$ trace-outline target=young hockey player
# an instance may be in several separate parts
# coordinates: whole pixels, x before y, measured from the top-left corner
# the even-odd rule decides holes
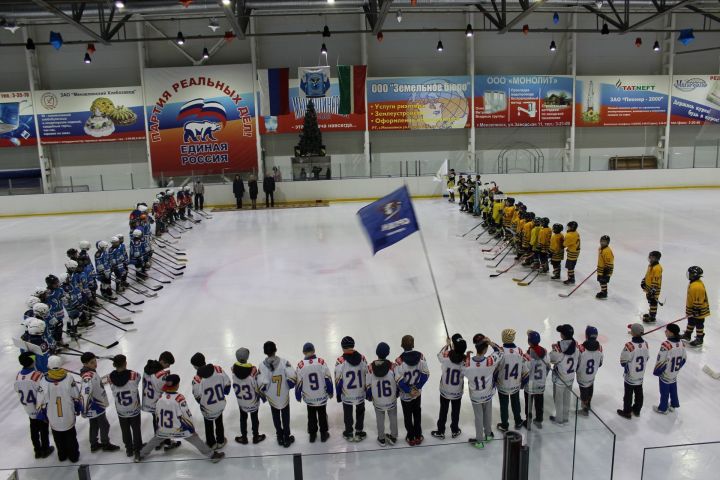
[[[97,357],[91,352],[86,352],[81,355],[80,359],[83,365],[80,371],[82,379],[81,390],[84,400],[83,417],[89,419],[89,442],[93,453],[101,450],[109,452],[118,450],[120,447],[111,443],[109,436],[110,425],[106,417],[106,410],[109,405],[109,401],[101,378],[96,372],[97,366]]]
[[[377,359],[368,365],[368,373],[366,377],[366,398],[372,401],[375,412],[378,435],[377,439],[380,446],[392,445],[396,443],[398,434],[397,413],[397,385],[395,379],[394,364],[386,359],[391,352],[388,343],[380,342],[376,349]],[[388,418],[390,430],[389,434],[385,434],[385,417],[386,413]]]
[[[506,198],[502,212],[502,222],[504,234],[506,239],[510,239],[512,236],[512,222],[515,215],[516,210],[515,203],[515,199],[511,197]]]
[[[502,212],[503,212],[505,196],[499,191],[494,197],[494,203],[492,209],[492,222],[493,226],[490,228],[489,233],[499,239],[503,234],[503,230],[502,225],[503,219]]]
[[[307,406],[309,442],[314,444],[319,429],[321,442],[326,442],[329,437],[328,419],[326,409],[328,399],[333,397],[333,380],[329,368],[324,359],[315,356],[315,348],[312,343],[304,343],[303,350],[304,359],[298,363],[296,372],[297,382],[295,389],[295,396],[298,401],[304,400]]]
[[[577,380],[580,391],[580,396],[582,407],[578,413],[588,417],[590,411],[595,377],[599,369],[603,363],[603,352],[602,347],[597,339],[598,335],[598,329],[592,326],[587,326],[585,332],[586,341],[578,345],[579,357],[577,369]]]
[[[421,422],[421,395],[422,389],[429,377],[429,370],[423,354],[414,350],[414,338],[410,335],[405,335],[400,342],[404,352],[395,360],[395,372],[397,384],[399,389],[405,427],[407,432],[406,441],[411,446],[420,445],[423,441]]]
[[[647,342],[643,339],[644,327],[640,324],[636,323],[631,326],[631,333],[632,337],[631,341],[626,343],[621,353],[620,359],[620,363],[624,370],[624,385],[623,408],[617,410],[618,415],[630,419],[632,415],[639,416],[643,405],[643,381],[649,358],[649,348]]]
[[[226,405],[226,396],[230,394],[231,388],[231,383],[230,379],[220,366],[207,363],[203,354],[198,352],[191,357],[191,365],[197,370],[192,382],[192,394],[200,406],[204,421],[206,439],[206,443],[211,449],[218,450],[223,448],[227,442],[224,433],[223,412]]]
[[[64,292],[63,301],[64,307],[68,314],[68,323],[67,330],[70,337],[75,338],[78,334],[78,327],[82,326],[87,327],[93,326],[94,322],[88,320],[88,315],[82,302],[82,294],[80,290],[72,280],[71,274],[66,273],[61,275],[60,282]]]
[[[165,215],[164,206],[162,202],[162,197],[159,193],[153,202],[152,207],[152,212],[155,219],[155,236],[160,237],[165,231],[164,217]]]
[[[158,419],[156,434],[141,450],[139,460],[145,459],[153,449],[158,449],[164,443],[173,439],[182,439],[193,445],[199,452],[210,459],[213,463],[217,463],[225,456],[224,452],[214,451],[203,442],[196,433],[192,420],[191,413],[184,396],[178,393],[180,378],[176,373],[165,376],[162,392],[157,402]]]
[[[112,276],[114,274],[115,282],[115,288],[118,293],[122,293],[128,287],[127,278],[127,265],[128,259],[124,244],[121,241],[121,236],[116,235],[111,238],[109,253]]]
[[[36,318],[31,318],[26,321],[26,332],[21,338],[27,349],[31,349],[34,359],[36,369],[42,373],[48,372],[48,362],[51,352],[51,348],[46,338],[45,334],[46,324],[42,319]]]
[[[54,352],[67,345],[62,343],[58,344],[55,340],[53,332],[56,325],[56,319],[50,316],[50,307],[44,303],[37,303],[33,305],[33,317],[38,320],[42,321],[44,324],[42,334],[44,340],[47,344],[52,354]],[[29,343],[39,344],[38,341],[32,341]]]
[[[45,296],[45,302],[50,309],[47,317],[53,320],[48,323],[53,323],[53,328],[51,333],[54,339],[56,344],[63,344],[62,338],[64,323],[64,307],[63,302],[65,294],[63,288],[61,287],[59,278],[52,274],[47,276],[45,280],[47,288],[47,292]]]
[[[493,440],[494,436],[492,429],[492,399],[495,389],[495,380],[498,369],[500,355],[493,344],[482,335],[476,335],[473,339],[478,341],[475,343],[476,355],[466,359],[462,369],[462,376],[468,380],[469,394],[474,413],[475,427],[475,437],[468,440],[475,448],[484,448],[485,443]],[[492,345],[495,351],[487,356],[487,350]]]
[[[87,288],[86,295],[89,294],[89,302],[94,305],[97,303],[96,298],[97,288],[98,290],[97,278],[95,269],[91,260],[89,252],[91,247],[89,241],[84,240],[79,242],[79,249],[77,255],[77,260],[79,265],[82,270],[81,274],[85,277]]]
[[[538,234],[539,260],[540,269],[541,273],[546,274],[549,270],[548,265],[548,261],[551,241],[552,231],[549,226],[550,218],[544,217],[541,221],[541,228]]]
[[[522,350],[514,344],[516,331],[512,329],[506,329],[501,332],[503,344],[500,350],[500,357],[498,363],[497,385],[500,407],[501,422],[497,426],[498,430],[505,432],[509,430],[509,403],[511,407],[516,431],[522,427],[521,406],[519,392],[522,386],[528,381],[528,364],[529,359]]]
[[[39,298],[35,296],[29,296],[25,304],[27,308],[23,315],[23,320],[25,320],[29,318],[34,318],[33,307],[36,303],[41,303]]]
[[[250,353],[248,349],[243,347],[238,349],[235,355],[237,360],[232,367],[233,377],[233,387],[240,411],[240,422],[241,436],[235,436],[235,442],[245,445],[248,444],[247,429],[247,421],[249,416],[251,421],[252,437],[253,444],[257,444],[265,440],[266,436],[259,433],[259,417],[258,413],[260,396],[258,392],[258,382],[257,384],[258,371],[256,367],[249,363],[249,357]],[[263,402],[267,401],[262,396]]]
[[[575,285],[575,267],[578,260],[581,247],[581,242],[579,234],[577,231],[578,225],[576,221],[570,221],[567,225],[567,232],[564,240],[564,244],[566,251],[566,258],[565,267],[567,271],[568,278],[563,283],[566,285]]]
[[[108,242],[101,240],[96,242],[95,263],[95,269],[97,273],[97,277],[100,281],[100,294],[106,299],[113,299],[111,284],[112,284],[112,273],[111,256],[108,250],[109,246]]]
[[[112,359],[114,370],[102,380],[109,385],[115,402],[115,406],[122,434],[122,438],[127,457],[134,457],[135,462],[140,461],[140,452],[142,448],[141,421],[141,407],[138,387],[141,379],[140,373],[127,369],[127,360],[124,355],[118,354]]]
[[[136,269],[136,275],[143,277],[147,276],[146,271],[149,267],[149,253],[146,246],[146,243],[143,237],[143,231],[139,229],[132,230],[132,238],[129,250],[130,262]]]
[[[450,427],[452,438],[458,437],[461,433],[459,426],[459,419],[464,383],[461,376],[461,371],[467,348],[467,344],[460,334],[455,334],[440,351],[437,356],[441,366],[440,389],[440,409],[437,424],[437,430],[431,432],[432,437],[444,439],[448,410],[451,409],[451,420]]]
[[[364,431],[365,397],[365,384],[367,369],[367,362],[364,356],[355,350],[355,342],[352,337],[346,336],[341,341],[341,347],[344,354],[336,360],[334,375],[338,403],[342,402],[345,429],[342,436],[348,441],[360,442],[367,437]],[[353,409],[355,414],[353,425]]]
[[[56,448],[59,461],[69,460],[73,463],[78,462],[80,454],[75,425],[76,417],[82,411],[83,405],[82,399],[78,385],[70,375],[62,368],[63,364],[62,358],[58,356],[53,356],[48,360],[49,370],[40,383],[40,391],[37,403],[39,407],[37,419],[43,421],[47,421],[51,430]]]
[[[681,368],[685,365],[686,359],[686,353],[684,345],[680,336],[680,327],[675,324],[668,324],[665,331],[666,341],[661,344],[653,374],[659,377],[660,401],[658,406],[653,406],[653,410],[657,413],[665,415],[668,412],[680,407],[677,390],[677,377]]]
[[[38,419],[38,401],[41,391],[40,383],[44,375],[35,368],[35,356],[29,352],[23,352],[18,358],[22,368],[18,373],[14,385],[14,390],[18,394],[20,403],[25,410],[29,418],[30,428],[30,435],[34,450],[36,459],[45,458],[51,455],[55,449],[49,444],[49,432],[48,423],[42,420]]]
[[[532,253],[523,264],[523,266],[531,266],[533,270],[538,270],[540,267],[540,257],[541,247],[539,241],[539,235],[542,228],[542,217],[535,217],[530,231],[530,239],[529,246],[532,252]]]
[[[527,333],[529,346],[527,352],[529,358],[528,367],[529,374],[527,382],[524,387],[525,411],[525,419],[523,425],[527,428],[529,420],[530,421],[533,405],[535,414],[532,420],[533,425],[538,428],[542,428],[544,413],[544,395],[546,384],[548,374],[550,370],[550,365],[547,360],[547,351],[540,344],[541,338],[539,333],[530,329]]]
[[[690,341],[690,347],[698,347],[703,345],[704,339],[704,323],[706,318],[710,315],[710,311],[707,294],[704,284],[701,279],[703,275],[703,270],[697,266],[691,266],[687,272],[687,276],[689,283],[687,293],[685,314],[688,318],[686,329],[682,338],[686,341]],[[695,340],[691,340],[693,329],[697,329]]]
[[[520,260],[523,256],[527,256],[523,264],[526,266],[532,264],[531,236],[534,225],[535,216],[534,212],[526,212],[525,219],[522,225],[522,255],[519,254],[516,259]]]
[[[465,211],[466,191],[466,185],[465,178],[460,174],[457,186],[458,195],[459,197],[460,211]]]
[[[557,223],[552,226],[552,235],[550,241],[550,247],[549,249],[550,259],[553,269],[553,274],[551,279],[558,280],[561,278],[561,265],[564,258],[564,252],[565,250],[564,245],[565,237],[562,232],[563,228],[562,224]]]
[[[456,177],[454,169],[450,169],[447,176],[447,180],[446,185],[449,196],[448,201],[454,203],[455,199],[455,195]]]
[[[612,250],[609,246],[610,241],[610,237],[606,235],[603,235],[600,240],[600,247],[598,251],[597,276],[597,280],[602,290],[596,294],[596,299],[606,299],[608,295],[607,290],[608,290],[607,286],[614,269],[614,256]]]
[[[259,367],[260,375],[258,382],[260,392],[264,394],[270,404],[273,421],[275,427],[278,444],[287,448],[296,440],[290,430],[290,415],[289,390],[295,387],[296,380],[295,371],[287,360],[281,358],[276,355],[277,349],[275,343],[267,340],[263,346],[263,352],[267,357]]]
[[[555,406],[555,415],[549,417],[552,422],[561,425],[569,421],[569,415],[571,392],[579,357],[576,341],[573,338],[574,330],[571,325],[565,324],[557,327],[556,330],[561,336],[561,340],[553,345],[550,354],[550,361],[553,366],[553,372],[552,376],[553,384],[553,395]]]
[[[158,400],[162,394],[162,389],[166,378],[170,373],[169,367],[175,363],[175,359],[171,352],[165,351],[160,355],[158,360],[148,360],[143,370],[142,387],[142,392],[143,396],[142,403],[142,411],[152,413],[154,431],[157,433],[158,422],[156,405]],[[164,443],[167,450],[180,446],[180,442],[171,442],[169,436]],[[162,448],[162,445],[158,445],[157,448]]]
[[[662,281],[662,277],[663,269],[659,262],[662,254],[658,251],[653,251],[649,253],[648,260],[649,264],[645,275],[641,282],[641,287],[646,296],[647,301],[649,305],[649,313],[643,315],[643,322],[652,323],[656,321],[656,316]]]

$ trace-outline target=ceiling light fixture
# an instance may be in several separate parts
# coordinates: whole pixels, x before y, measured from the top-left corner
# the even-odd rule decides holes
[[[553,15],[553,22],[554,24],[558,24],[560,19],[559,16],[559,15],[556,11]]]
[[[26,42],[26,50],[30,50],[34,51],[35,49],[35,45],[33,40],[31,39],[33,38],[28,38]]]
[[[323,29],[322,37],[327,38],[331,37],[331,33],[329,28],[326,24]]]
[[[378,42],[382,42],[384,38],[383,32],[381,31],[377,33],[376,37],[378,41]]]
[[[323,43],[321,47],[321,54],[327,54],[327,48],[325,43]]]
[[[86,64],[90,64],[92,61],[92,59],[89,53],[86,52],[84,56],[84,63]]]
[[[119,0],[118,0],[114,2],[116,8],[120,10],[124,8],[125,8],[125,4],[123,1]]]
[[[471,24],[467,24],[465,32],[465,36],[468,37],[473,37],[474,31],[473,33],[473,28]]]
[[[608,35],[610,32],[607,23],[603,23],[603,25],[600,33],[602,34],[600,35]]]
[[[402,11],[400,10],[398,10],[396,14],[396,19],[398,23],[401,23],[402,21]]]
[[[695,38],[693,31],[693,29],[684,29],[682,30],[681,30],[677,40],[684,45],[687,45],[691,43]]]
[[[656,40],[654,43],[653,47],[653,51],[657,52],[661,51],[661,48],[659,42]]]
[[[439,40],[437,44],[436,49],[438,52],[442,52],[444,49],[443,44],[441,40]]]
[[[210,56],[208,49],[205,47],[203,48],[202,57],[204,59],[208,59]]]
[[[222,4],[225,6],[229,6],[231,4],[231,0],[222,0]]]
[[[178,45],[182,45],[185,43],[185,39],[183,33],[180,31],[179,30],[176,38],[176,42]]]
[[[218,20],[215,18],[211,18],[209,21],[208,28],[209,28],[214,32],[215,32],[220,28]]]
[[[557,49],[557,48],[556,44],[554,40],[552,40],[550,46],[549,45],[549,49],[551,52],[555,52]]]

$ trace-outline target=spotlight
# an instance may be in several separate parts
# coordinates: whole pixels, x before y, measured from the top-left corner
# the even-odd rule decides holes
[[[204,49],[203,47],[202,58],[204,59],[208,59],[210,56],[208,49],[205,47]]]
[[[398,23],[401,23],[402,21],[402,14],[401,10],[398,10],[396,14],[396,18]]]
[[[471,24],[467,24],[465,32],[465,36],[468,37],[473,37],[473,29]]]
[[[227,6],[231,5],[231,0],[222,0],[222,4],[225,6]]]
[[[603,25],[600,33],[602,34],[600,35],[608,35],[610,32],[607,23],[603,23]]]
[[[552,40],[550,46],[549,45],[549,49],[551,52],[555,52],[557,49],[557,48],[556,44],[554,40]]]
[[[679,35],[677,39],[679,42],[686,46],[692,42],[695,38],[693,31],[693,29],[685,29],[681,30]]]
[[[637,37],[634,42],[635,46],[639,48],[642,44],[642,39],[639,37]]]
[[[327,48],[325,43],[323,43],[321,47],[321,54],[327,54]]]
[[[444,49],[443,45],[441,40],[439,40],[437,44],[436,48],[438,52],[442,52]]]
[[[653,47],[653,51],[657,52],[661,51],[661,48],[659,42],[656,40],[654,43]]]
[[[556,11],[553,15],[553,22],[554,24],[558,24],[560,19],[559,16],[559,15]]]
[[[327,0],[327,3],[330,4],[334,4],[335,2],[335,0]]]
[[[118,0],[114,2],[116,8],[119,10],[123,9],[125,7],[125,3],[123,1],[119,0]]]
[[[84,56],[84,63],[86,64],[90,64],[92,61],[92,59],[89,53],[86,52]]]
[[[329,28],[326,24],[323,29],[322,37],[327,38],[331,37],[331,33]]]
[[[378,42],[382,42],[384,38],[383,32],[381,31],[377,33],[376,37],[378,41]]]
[[[35,49],[35,45],[33,40],[31,39],[33,38],[28,38],[28,40],[26,42],[26,50],[30,50],[34,51]]]
[[[176,38],[176,42],[178,45],[182,45],[185,43],[185,39],[183,33],[180,31],[179,31]]]

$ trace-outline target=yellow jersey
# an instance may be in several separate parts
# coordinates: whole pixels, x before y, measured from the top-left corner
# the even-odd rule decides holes
[[[538,245],[540,250],[547,253],[549,249],[552,231],[549,227],[542,227],[538,234]]]
[[[542,228],[542,227],[538,225],[539,226],[534,226],[531,231],[530,242],[530,244],[533,248],[535,250],[539,248],[538,239],[539,233]]]
[[[530,247],[531,233],[534,224],[532,220],[527,220],[523,226],[523,246],[526,248]]]
[[[554,233],[551,238],[550,242],[550,246],[551,260],[555,261],[559,261],[563,260],[564,256],[564,235],[561,233]]]
[[[501,213],[503,209],[503,202],[499,200],[494,203],[492,211],[492,216],[493,220],[497,225],[500,221],[501,215]]]
[[[686,309],[686,315],[690,317],[703,319],[711,315],[705,286],[700,279],[690,282],[687,292]]]
[[[577,261],[579,255],[581,244],[579,233],[576,231],[572,232],[567,232],[564,241],[564,245],[567,251],[567,259],[571,261]]]
[[[507,228],[511,228],[512,220],[514,216],[515,212],[515,206],[505,206],[503,209],[503,226]]]
[[[663,269],[659,263],[655,265],[649,265],[644,278],[645,286],[646,284],[645,290],[649,291],[651,288],[655,290],[655,295],[659,296],[661,290]]]
[[[598,255],[597,271],[599,275],[607,276],[608,277],[612,275],[614,267],[614,255],[610,247],[599,248]]]

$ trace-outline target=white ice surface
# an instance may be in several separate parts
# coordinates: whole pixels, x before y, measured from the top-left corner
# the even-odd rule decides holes
[[[525,348],[524,333],[529,327],[540,331],[545,347],[557,338],[555,325],[573,323],[579,339],[587,324],[598,326],[607,361],[597,377],[593,408],[617,435],[614,479],[640,479],[643,447],[720,440],[717,407],[720,383],[700,371],[704,363],[720,370],[720,336],[716,327],[719,284],[716,216],[720,208],[720,191],[690,190],[524,196],[519,199],[553,222],[578,221],[583,242],[577,274],[580,280],[595,268],[597,241],[602,234],[611,235],[616,264],[607,302],[593,299],[598,286],[593,278],[568,300],[556,296],[569,289],[544,277],[524,289],[509,279],[520,267],[494,280],[473,234],[457,238],[477,222],[444,200],[421,200],[414,203],[427,242],[451,334],[458,331],[468,338],[479,331],[498,339],[501,329],[511,327],[518,331],[518,343]],[[400,353],[400,336],[410,332],[427,358],[432,374],[423,396],[423,426],[427,445],[438,443],[429,436],[437,416],[439,370],[435,355],[443,344],[445,333],[417,234],[373,257],[354,214],[363,204],[347,203],[324,208],[218,213],[182,236],[181,244],[190,259],[185,275],[143,306],[144,312],[133,316],[139,331],[126,335],[100,322],[90,337],[108,343],[119,337],[121,345],[107,353],[126,353],[131,368],[140,371],[148,359],[167,349],[178,359],[173,370],[182,376],[181,391],[189,396],[192,370],[189,359],[197,351],[203,352],[208,360],[229,370],[237,347],[248,346],[254,364],[262,360],[262,342],[276,340],[280,355],[294,363],[301,359],[302,343],[312,340],[319,355],[331,362],[341,353],[340,338],[352,335],[360,352],[372,358],[378,341],[390,343],[393,358]],[[66,250],[83,238],[93,242],[127,230],[125,214],[100,214],[0,219],[0,364],[5,386],[0,393],[3,432],[0,438],[0,468],[56,465],[56,457],[35,461],[28,436],[27,420],[11,387],[18,364],[11,338],[23,313],[25,299],[48,273],[61,273]],[[664,276],[660,322],[684,316],[687,266],[703,266],[713,315],[707,322],[706,347],[692,352],[679,380],[680,410],[664,417],[651,412],[658,399],[656,378],[648,372],[645,383],[645,407],[640,418],[629,421],[615,415],[622,398],[622,372],[617,359],[628,338],[626,324],[637,321],[647,305],[638,285],[645,271],[647,252],[661,249]],[[442,478],[449,466],[465,473],[486,469],[495,471],[503,448],[497,441],[481,452],[462,446],[344,455],[305,457],[305,473],[315,472],[314,478],[365,478],[382,475],[382,464],[414,472],[415,478]],[[309,444],[305,433],[305,408],[292,400],[292,429],[298,441],[288,451],[276,445],[268,406],[261,407],[261,429],[269,438],[257,447],[235,445],[239,415],[234,399],[229,399],[225,420],[229,456],[335,452],[376,449],[373,407],[367,404],[365,443],[348,445],[341,437],[343,412],[334,399],[329,408],[332,438],[327,444]],[[573,428],[558,429],[546,421],[545,429],[532,436],[534,478],[569,478]],[[609,478],[609,436],[591,416],[592,425],[577,440],[580,459],[597,458],[588,465],[575,464],[581,478]],[[288,478],[291,464],[288,456],[245,459],[253,465],[251,478]],[[86,419],[77,419],[82,463],[127,462],[124,452],[89,454]],[[461,416],[464,440],[473,432],[471,404],[465,400]],[[189,444],[168,455],[152,455],[152,459],[198,458]],[[116,415],[110,408],[111,440],[121,445]],[[661,331],[648,335],[653,357],[663,337]],[[149,416],[143,413],[143,433],[146,440],[152,432]],[[193,416],[203,436],[200,410],[193,405]],[[78,358],[68,357],[70,369],[80,369]],[[110,362],[100,362],[100,374],[110,372]],[[116,479],[142,471],[118,470]],[[548,395],[545,415],[554,411]],[[205,462],[181,462],[177,472],[189,465]],[[102,353],[88,344],[80,348]],[[495,422],[499,415],[495,399]]]

